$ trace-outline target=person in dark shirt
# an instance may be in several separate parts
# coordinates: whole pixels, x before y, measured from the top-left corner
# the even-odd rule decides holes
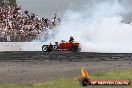
[[[74,39],[71,35],[69,42],[73,42],[74,40]]]
[[[27,10],[23,12],[26,14],[27,16],[29,12]]]

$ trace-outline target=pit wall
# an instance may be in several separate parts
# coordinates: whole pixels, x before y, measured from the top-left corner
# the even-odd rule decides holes
[[[42,51],[42,49],[41,48],[44,43],[42,42],[0,42],[0,52],[9,51]]]

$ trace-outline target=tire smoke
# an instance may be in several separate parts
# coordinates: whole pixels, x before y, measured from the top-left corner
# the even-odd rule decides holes
[[[32,44],[25,45],[25,43],[22,47],[23,52],[24,51],[41,50],[40,47],[44,44],[55,43],[53,42],[64,40],[64,41],[68,41],[70,36],[73,36],[76,42],[79,42],[81,46],[81,51],[84,52],[92,52],[119,53],[132,53],[132,24],[127,24],[123,22],[124,20],[124,16],[127,15],[128,15],[128,13],[132,11],[132,8],[130,7],[128,2],[121,2],[121,0],[103,0],[97,1],[93,0],[89,5],[83,7],[81,11],[77,11],[67,10],[64,15],[62,19],[61,25],[60,25],[54,30],[49,30],[48,33],[48,37],[47,35],[48,40],[46,42],[43,38],[45,35],[46,34],[42,35],[42,39],[40,40],[34,40],[32,43]],[[43,42],[38,42],[40,41],[45,41]],[[37,42],[36,44],[33,42]]]
[[[123,16],[129,13],[131,9],[130,7],[129,10],[124,5],[119,2],[119,0],[106,0],[101,2],[95,3],[93,1],[92,5],[88,6],[86,6],[81,10],[83,11],[74,11],[68,10],[63,17],[63,19],[61,25],[57,27],[54,38],[47,40],[51,42],[51,41],[53,42],[63,40],[68,41],[70,36],[73,36],[75,40],[75,41],[80,42],[82,50],[82,52],[100,52],[119,53],[132,53],[132,26],[131,24],[127,24],[123,22]]]

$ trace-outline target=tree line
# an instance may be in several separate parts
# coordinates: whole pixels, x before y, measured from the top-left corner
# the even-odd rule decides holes
[[[0,0],[0,4],[3,4],[1,5],[5,4],[16,5],[16,0]]]

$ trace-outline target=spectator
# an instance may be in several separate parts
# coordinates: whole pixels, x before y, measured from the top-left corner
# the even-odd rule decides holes
[[[27,10],[23,12],[26,14],[24,15],[28,15],[29,12]]]
[[[29,14],[28,10],[24,11],[24,14],[22,13],[21,6],[19,6],[15,5],[15,6],[8,5],[6,6],[0,6],[0,42],[4,42],[6,41],[11,42],[9,41],[14,42],[18,42],[31,41],[36,38],[41,38],[39,37],[43,34],[45,34],[46,37],[47,35],[47,29],[54,29],[56,25],[60,23],[60,18],[57,19],[57,14],[55,14],[53,18],[50,20],[47,18],[43,18],[45,17],[40,18],[39,16],[34,13]]]

